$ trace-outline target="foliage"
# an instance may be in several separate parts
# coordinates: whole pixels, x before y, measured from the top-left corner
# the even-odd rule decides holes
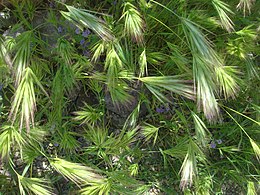
[[[98,1],[69,0],[63,1],[27,0],[13,1],[1,1],[0,9],[0,194],[163,194],[235,194],[234,190],[250,195],[259,193],[260,133],[259,78],[259,39],[260,23],[258,14],[260,9],[259,2],[252,0],[210,0],[206,1],[166,0],[157,1],[153,0],[114,0]]]

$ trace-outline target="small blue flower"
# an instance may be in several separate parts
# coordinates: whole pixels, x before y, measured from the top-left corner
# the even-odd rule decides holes
[[[216,144],[213,140],[210,144],[211,149],[212,148],[216,148]]]
[[[54,143],[54,146],[57,147],[60,145],[58,143]]]
[[[161,113],[165,112],[165,109],[161,107],[157,107],[156,110],[157,113]]]
[[[82,34],[83,37],[86,37],[91,33],[89,29],[86,29]]]
[[[58,33],[62,33],[63,30],[61,26],[59,26],[58,29]]]
[[[85,41],[85,39],[83,39],[80,41],[80,45],[84,45]]]
[[[76,28],[75,32],[76,34],[80,34],[80,29],[78,28]]]
[[[2,84],[0,84],[0,92],[2,90],[4,85]]]
[[[219,139],[215,141],[219,144],[222,144],[222,140],[220,139]]]
[[[90,53],[86,50],[84,50],[83,53],[84,56],[89,57],[90,55]]]
[[[113,1],[113,5],[116,5],[117,3],[117,1],[115,1],[117,0]]]
[[[170,111],[170,107],[168,105],[165,109],[166,112]]]

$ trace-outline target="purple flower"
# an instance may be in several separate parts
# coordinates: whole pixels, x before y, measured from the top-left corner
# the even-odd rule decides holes
[[[57,147],[60,145],[58,143],[54,143],[54,146]]]
[[[222,144],[222,140],[220,139],[219,139],[215,141],[219,144]]]
[[[156,110],[157,113],[162,113],[166,110],[165,109],[161,107],[157,107]]]
[[[0,91],[1,91],[4,85],[2,84],[0,84]]]
[[[59,26],[58,29],[58,33],[62,33],[63,30],[61,26]]]
[[[116,5],[117,3],[117,1],[115,1],[117,0],[113,1],[113,5]]]
[[[90,45],[90,44],[89,40],[88,42],[85,42],[84,47],[86,47]]]
[[[86,50],[84,50],[83,53],[84,56],[89,57],[90,55],[90,53]]]
[[[166,112],[170,111],[170,107],[168,105],[165,109]]]
[[[85,43],[85,39],[83,39],[80,41],[80,45],[83,45]]]
[[[86,37],[91,33],[89,29],[86,29],[82,34],[83,37]]]
[[[76,28],[75,32],[76,34],[80,34],[80,29],[78,28]]]
[[[210,144],[211,149],[212,148],[216,148],[216,144],[213,140]]]

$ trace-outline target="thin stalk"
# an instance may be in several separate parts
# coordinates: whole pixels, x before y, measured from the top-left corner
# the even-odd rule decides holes
[[[221,105],[221,106],[226,108],[236,113],[237,114],[238,114],[250,120],[260,126],[260,122],[258,122],[251,118],[233,109],[223,105]]]

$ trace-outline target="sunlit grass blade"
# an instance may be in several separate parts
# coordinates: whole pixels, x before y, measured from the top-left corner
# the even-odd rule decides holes
[[[103,159],[107,162],[111,162],[110,161],[108,157],[109,154],[113,153],[113,150],[117,150],[116,151],[120,148],[117,148],[116,141],[115,137],[113,135],[109,135],[108,133],[108,129],[104,128],[97,127],[93,128],[94,127],[89,126],[87,132],[86,138],[92,143],[90,147],[86,148],[86,152],[96,153],[97,156]]]
[[[13,49],[16,53],[14,59],[14,66],[15,72],[14,72],[16,80],[16,85],[18,85],[22,79],[23,76],[22,76],[25,69],[29,64],[28,64],[30,59],[31,53],[31,44],[33,39],[33,35],[32,31],[25,31],[16,38],[16,43]]]
[[[200,144],[204,147],[206,147],[207,142],[208,144],[209,138],[211,135],[211,134],[202,120],[193,112],[191,112],[195,126],[196,139],[197,139]]]
[[[100,110],[92,107],[92,106],[85,104],[84,108],[80,111],[76,111],[74,114],[76,115],[75,120],[80,121],[83,123],[88,123],[92,125],[96,123],[98,121],[100,121],[102,116],[103,116],[103,112]]]
[[[93,54],[92,59],[92,61],[97,62],[98,58],[99,59],[101,55],[102,54],[104,53],[106,48],[107,48],[107,44],[108,45],[106,41],[102,40],[99,41],[93,46],[91,50],[92,50]]]
[[[169,100],[159,87],[148,85],[150,84],[145,84],[145,85],[150,92],[162,103],[166,102],[170,102]]]
[[[79,192],[80,194],[85,195],[97,195],[95,194],[102,195],[108,195],[110,191],[112,186],[111,187],[112,183],[109,181],[111,180],[105,180],[104,182],[100,183],[93,183],[90,185],[82,188]]]
[[[130,165],[131,166],[127,169],[129,170],[131,176],[137,176],[138,175],[139,165],[137,163]]]
[[[17,118],[17,114],[20,114],[20,129],[22,129],[24,121],[28,133],[30,129],[30,125],[34,126],[34,113],[36,109],[36,101],[34,89],[34,83],[35,83],[42,89],[44,93],[48,96],[48,95],[43,88],[43,87],[35,75],[29,67],[27,67],[23,72],[22,79],[14,95],[14,99],[13,101],[11,110],[9,114],[9,117],[12,121],[13,124]]]
[[[153,138],[153,145],[155,144],[158,137],[159,127],[156,127],[150,124],[146,123],[144,123],[146,124],[142,126],[142,133],[144,136],[146,141],[147,141]]]
[[[257,144],[254,140],[250,138],[250,142],[255,154],[258,161],[260,162],[260,149],[259,144]]]
[[[229,5],[224,2],[220,0],[212,0],[213,5],[217,11],[221,21],[222,26],[229,32],[235,31],[234,30],[233,24],[234,26],[234,24],[228,15],[229,14],[233,14],[233,13],[229,7]]]
[[[108,51],[106,58],[105,65],[105,69],[108,70],[108,74],[112,74],[108,76],[112,76],[110,77],[114,76],[116,79],[118,76],[118,74],[120,70],[123,66],[123,63],[115,47],[115,46],[112,45],[110,49]]]
[[[62,149],[70,153],[70,154],[75,153],[77,147],[78,149],[79,145],[79,144],[75,137],[71,134],[73,133],[68,131],[69,130],[62,130],[64,129],[60,130],[61,134],[60,132],[60,145]],[[63,127],[61,128],[65,128],[67,127]]]
[[[136,139],[137,131],[138,127],[136,127],[132,129],[127,131],[128,132],[122,131],[117,138],[115,143],[116,147],[124,149],[128,148],[130,144],[134,142]]]
[[[250,181],[248,181],[247,184],[247,195],[257,195],[257,193],[255,187],[254,182]]]
[[[212,48],[212,44],[202,32],[197,24],[193,22],[186,18],[181,18],[182,26],[183,29],[187,39],[190,45],[190,48],[192,52],[192,54],[199,54],[209,62],[207,63],[211,63],[212,67],[213,65],[216,66],[221,65],[221,61],[214,50]]]
[[[58,53],[67,65],[70,65],[72,60],[72,54],[75,52],[74,49],[71,44],[67,40],[63,38],[59,38],[57,44],[57,49]]]
[[[193,61],[193,71],[194,79],[196,84],[197,98],[197,105],[199,111],[202,107],[205,117],[211,122],[215,121],[220,117],[219,114],[219,109],[216,98],[214,92],[216,88],[216,86],[214,82],[214,76],[211,69],[208,65],[202,58],[198,56],[194,56]]]
[[[124,5],[122,18],[123,16],[125,20],[125,25],[124,29],[126,34],[132,38],[132,39],[138,43],[142,43],[143,41],[144,23],[143,18],[142,20],[141,15],[139,12],[133,4],[129,2],[125,2]]]
[[[9,52],[10,51],[12,46],[14,45],[14,39],[12,38],[7,38],[5,39],[0,36],[0,60],[1,58],[4,63],[8,65],[9,69],[12,70],[13,66],[13,65]],[[10,46],[11,43],[11,47]]]
[[[181,174],[181,178],[180,187],[183,191],[186,187],[190,186],[191,187],[193,183],[193,181],[197,178],[198,170],[197,163],[199,156],[202,161],[206,160],[205,159],[205,157],[203,153],[197,145],[190,139],[189,143],[188,144],[188,148],[187,153],[183,162],[182,166],[180,170]]]
[[[240,81],[242,80],[238,79],[237,74],[239,73],[238,70],[235,69],[235,67],[227,66],[218,66],[220,67],[216,67],[216,74],[218,83],[220,86],[220,94],[223,93],[226,100],[229,97],[235,98],[239,89],[238,82],[236,81]]]
[[[182,18],[183,29],[190,44],[190,48],[192,52],[193,56],[193,74],[197,95],[197,103],[199,111],[202,107],[205,115],[208,120],[212,122],[220,118],[219,111],[216,98],[214,93],[215,93],[217,85],[216,81],[215,68],[223,65],[222,61],[213,49],[211,43],[207,40],[206,36],[202,33],[196,24],[185,18]]]
[[[21,195],[25,195],[32,192],[33,194],[40,195],[54,195],[50,186],[50,181],[47,180],[43,178],[29,178],[18,175],[18,179],[19,187]]]
[[[152,89],[154,88],[167,90],[169,91],[185,97],[190,99],[194,99],[194,90],[192,84],[192,82],[187,80],[183,80],[181,76],[155,76],[153,77],[148,77],[138,78],[138,79],[148,86],[150,86],[151,87],[147,89],[153,90],[153,91],[150,91],[155,94],[161,99],[161,94],[157,94],[157,91]]]
[[[148,70],[147,63],[146,54],[146,50],[144,49],[139,58],[139,67],[140,65],[139,77],[148,76]]]
[[[256,66],[251,59],[247,58],[245,58],[245,63],[248,75],[249,80],[250,79],[255,77],[256,78],[259,80],[260,80],[260,75],[258,70]]]
[[[181,178],[180,187],[183,191],[186,187],[190,186],[191,188],[194,178],[196,177],[197,173],[197,171],[196,158],[194,153],[190,147],[190,143],[189,145],[188,151],[187,153],[184,160],[180,171],[181,173]]]
[[[117,43],[111,45],[107,52],[106,60],[105,63],[105,67],[104,67],[107,72],[107,82],[106,82],[108,90],[112,99],[113,103],[120,102],[125,102],[129,100],[131,96],[131,95],[127,93],[128,87],[126,83],[121,80],[119,80],[119,75],[125,64],[124,65],[125,58],[121,46]]]
[[[8,159],[11,153],[11,148],[16,148],[14,147],[18,146],[18,149],[22,149],[22,146],[26,143],[24,139],[21,134],[17,131],[15,127],[11,126],[2,126],[1,130],[0,139],[0,149],[1,159],[6,160]]]
[[[71,21],[76,24],[79,28],[84,29],[82,28],[86,27],[92,30],[101,38],[106,41],[113,40],[114,38],[111,32],[105,22],[99,18],[88,12],[88,10],[80,9],[67,5],[66,6],[69,12],[67,12],[61,11],[61,14],[67,19]]]
[[[125,103],[130,103],[132,99],[132,96],[128,93],[129,89],[128,85],[125,82],[121,81],[117,81],[112,84],[114,85],[112,85],[108,83],[107,84],[108,89],[113,103],[115,106],[119,106],[116,104]]]
[[[240,0],[236,8],[239,10],[241,10],[242,8],[244,16],[245,17],[247,10],[250,15],[251,13],[251,9],[253,6],[255,2],[255,0]]]
[[[96,174],[92,168],[85,166],[82,165],[78,163],[74,163],[58,158],[52,158],[54,159],[49,159],[49,161],[51,165],[55,170],[66,178],[78,185],[92,183],[96,183],[103,182],[103,177],[99,176],[101,175]]]
[[[138,120],[138,119],[140,112],[141,101],[139,101],[137,106],[136,107],[132,112],[127,118],[124,124],[123,129],[124,130],[128,129],[126,128],[131,128],[129,129],[136,127]]]

